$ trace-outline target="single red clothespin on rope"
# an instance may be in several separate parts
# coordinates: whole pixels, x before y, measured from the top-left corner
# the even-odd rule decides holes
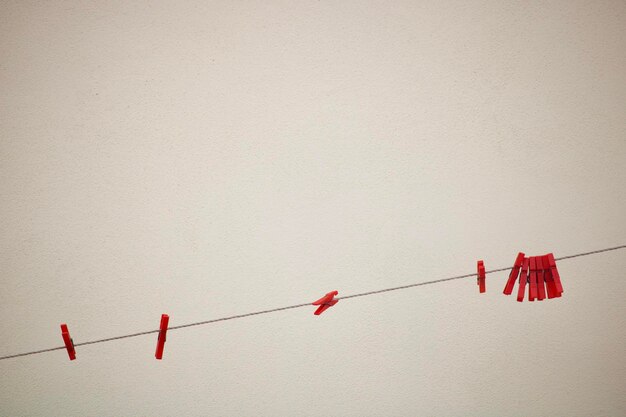
[[[160,328],[157,341],[157,345],[155,355],[155,359],[161,360],[163,355],[165,340],[166,342],[166,335],[168,326],[169,318],[168,314],[162,314],[160,324]]]
[[[524,253],[520,252],[517,256],[516,260],[512,269],[510,273],[509,278],[505,286],[503,293],[506,295],[511,295],[515,282],[517,278],[524,259],[525,255]]]
[[[521,272],[519,278],[519,285],[517,299],[518,302],[523,302],[525,291],[526,286],[528,281],[529,259],[524,257],[522,265]]]
[[[537,288],[538,292],[537,297],[540,302],[546,298],[546,294],[544,274],[543,258],[544,257],[540,256],[535,257],[536,261],[537,271]]]
[[[311,304],[314,305],[319,306],[314,313],[314,315],[319,315],[332,306],[334,306],[339,300],[334,298],[339,292],[335,290],[326,294],[325,296],[314,302]]]
[[[559,297],[562,295],[556,290],[556,285],[552,276],[551,268],[549,264],[548,255],[544,255],[542,258],[542,262],[544,269],[544,273],[546,286],[547,298],[550,299]]]
[[[548,264],[551,271],[552,279],[553,277],[554,281],[557,292],[559,295],[563,293],[563,289],[558,270],[556,264],[554,256],[552,253],[550,253],[546,255],[548,259]]]
[[[68,328],[66,324],[61,324],[62,336],[70,360],[75,360],[76,358],[76,354],[74,345],[73,340],[70,336]]]
[[[537,276],[536,257],[529,257],[530,269],[529,292],[529,301],[535,301],[537,297]]]
[[[486,289],[486,279],[484,263],[481,259],[477,263],[477,284],[479,287],[479,292],[481,293],[485,293]]]

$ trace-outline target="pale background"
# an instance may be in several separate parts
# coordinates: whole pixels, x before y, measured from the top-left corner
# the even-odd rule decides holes
[[[481,257],[489,269],[510,265],[520,249],[533,256],[551,251],[560,256],[626,243],[626,2],[327,2],[5,2],[0,3],[0,271],[1,355],[62,345],[59,324],[66,321],[76,342],[158,328],[161,313],[170,313],[172,325],[312,301],[334,288],[344,295],[472,272]],[[489,275],[486,294],[480,295],[473,278],[341,302],[318,318],[311,307],[169,332],[163,361],[154,360],[155,335],[81,347],[72,363],[64,350],[0,362],[0,416],[626,416],[626,250],[560,262],[565,291],[562,299],[523,305],[501,294],[507,273]]]

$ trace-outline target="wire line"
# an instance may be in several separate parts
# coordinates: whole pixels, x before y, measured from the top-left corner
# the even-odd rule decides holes
[[[304,303],[295,305],[270,309],[243,314],[197,322],[175,326],[168,327],[168,331],[231,320],[281,311],[311,306],[311,303]],[[360,297],[416,287],[472,277],[476,277],[476,273],[462,275],[422,282],[401,286],[372,291],[355,294],[336,298],[339,300]],[[88,345],[141,336],[150,334],[159,333],[159,329],[146,331],[113,337],[78,343],[74,343],[75,347]],[[586,252],[555,258],[555,261],[559,261],[602,253],[626,248],[626,244],[613,247]],[[32,355],[59,350],[65,349],[65,346],[58,347],[22,353],[0,357],[1,360]],[[510,270],[512,266],[485,271],[486,274]]]

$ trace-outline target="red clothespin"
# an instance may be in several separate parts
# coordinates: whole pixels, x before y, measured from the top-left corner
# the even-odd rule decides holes
[[[540,256],[535,257],[536,261],[537,271],[537,280],[538,300],[541,301],[546,298],[546,294],[544,274],[543,258],[544,257]]]
[[[68,354],[70,360],[75,360],[76,358],[76,354],[74,345],[73,340],[70,336],[68,328],[66,324],[61,324],[62,336],[65,346],[67,350]]]
[[[547,298],[549,299],[556,298],[562,296],[558,292],[553,278],[548,259],[548,255],[544,255],[542,258],[542,264],[544,269],[544,273],[546,286]]]
[[[485,278],[486,278],[484,264],[482,260],[477,261],[477,283],[479,287],[479,292],[481,293],[485,293],[486,289],[486,285]]]
[[[334,306],[339,300],[333,298],[338,295],[338,291],[333,291],[328,293],[323,297],[316,301],[311,304],[319,306],[314,313],[314,315],[319,315],[332,306]]]
[[[510,273],[510,275],[503,292],[506,295],[511,295],[515,282],[517,278],[524,259],[525,255],[524,253],[520,252],[517,256],[515,263]]]
[[[519,278],[519,284],[517,300],[519,302],[523,302],[525,291],[526,286],[528,281],[529,259],[524,256],[521,272]]]
[[[551,270],[551,274],[554,281],[557,292],[559,295],[563,293],[563,289],[562,285],[556,264],[554,256],[552,253],[548,253],[550,254],[547,254],[548,259],[548,263]]]
[[[530,270],[529,291],[529,301],[535,301],[537,298],[537,277],[536,257],[529,257]]]
[[[169,316],[166,314],[162,314],[160,323],[160,327],[155,355],[155,359],[161,360],[163,355],[164,346],[166,339],[167,327],[168,329]]]

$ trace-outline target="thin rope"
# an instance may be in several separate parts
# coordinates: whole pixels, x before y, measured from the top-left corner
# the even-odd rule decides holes
[[[57,347],[53,348],[45,349],[34,351],[23,353],[11,355],[0,357],[0,360],[3,360],[13,358],[38,354],[57,350],[65,349],[65,346],[60,346],[62,347]]]
[[[281,307],[265,310],[232,316],[169,327],[167,331],[231,320],[281,311],[311,306],[311,303],[305,303],[285,307]],[[471,277],[475,277],[476,273],[467,274],[417,283],[361,293],[340,297],[336,299],[348,299],[410,288],[466,278]],[[159,329],[141,332],[73,344],[75,347],[106,342],[145,335],[159,333]],[[626,244],[614,247],[608,248],[555,258],[555,261],[559,261],[602,253],[626,248]],[[0,357],[0,360],[32,355],[53,351],[65,349],[65,346],[58,347],[28,352]],[[486,274],[510,270],[512,266],[485,271]]]

